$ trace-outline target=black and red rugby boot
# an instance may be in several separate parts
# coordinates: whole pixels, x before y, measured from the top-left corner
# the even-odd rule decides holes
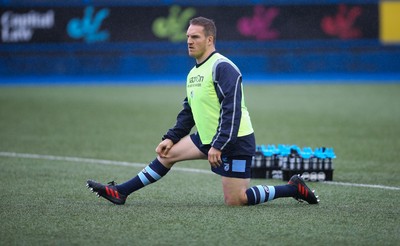
[[[293,176],[292,176],[288,183],[289,184],[296,187],[297,191],[297,195],[294,198],[300,202],[306,201],[310,204],[318,204],[320,200],[319,201],[318,196],[315,195],[315,191],[310,189],[305,183],[303,179],[300,175],[295,175]]]
[[[92,180],[88,180],[86,185],[92,192],[97,193],[97,197],[102,197],[113,203],[117,205],[121,205],[125,204],[125,203],[127,196],[117,191],[116,184],[114,181],[109,182],[108,185],[104,185],[100,183],[96,182]]]

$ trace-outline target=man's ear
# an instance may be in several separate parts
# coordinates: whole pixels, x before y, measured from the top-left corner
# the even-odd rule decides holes
[[[208,43],[208,45],[213,45],[214,43],[214,36],[209,36],[207,37]]]

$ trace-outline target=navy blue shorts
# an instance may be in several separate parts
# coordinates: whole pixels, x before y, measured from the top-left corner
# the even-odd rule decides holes
[[[223,152],[221,157],[223,163],[219,167],[215,168],[211,167],[211,171],[222,176],[228,177],[243,178],[250,178],[251,170],[250,171],[252,160],[252,156],[243,155],[239,155],[235,156],[233,155],[225,156]],[[203,145],[198,134],[195,133],[190,135],[191,139],[201,152],[208,156],[208,152],[212,145],[207,144]]]

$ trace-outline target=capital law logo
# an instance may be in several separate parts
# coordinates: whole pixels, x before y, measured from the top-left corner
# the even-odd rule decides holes
[[[53,10],[49,10],[45,12],[40,12],[33,10],[25,13],[17,13],[12,11],[8,11],[4,12],[1,16],[1,38],[2,42],[12,43],[21,42],[29,42],[32,38],[36,29],[49,29],[53,28],[55,21],[55,14]]]

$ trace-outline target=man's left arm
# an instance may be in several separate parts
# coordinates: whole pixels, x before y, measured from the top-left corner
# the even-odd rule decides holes
[[[241,110],[242,92],[241,88],[242,78],[240,71],[232,64],[224,61],[218,64],[215,70],[215,88],[220,102],[221,108],[218,128],[211,145],[215,148],[222,151],[229,143],[233,143],[236,141],[239,129],[242,111]]]

